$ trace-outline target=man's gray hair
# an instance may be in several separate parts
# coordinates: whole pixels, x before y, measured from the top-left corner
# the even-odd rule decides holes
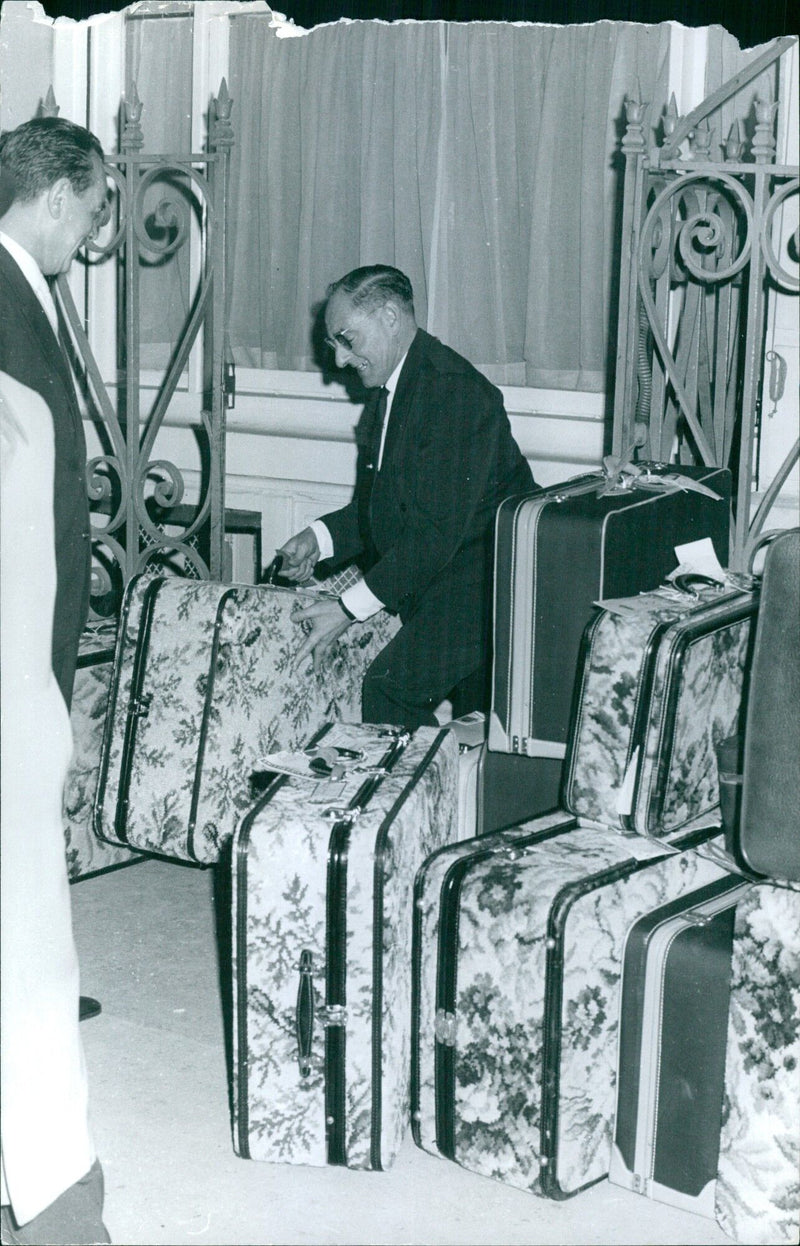
[[[371,310],[391,299],[397,301],[410,315],[414,316],[413,289],[408,277],[396,268],[382,265],[358,267],[330,285],[327,290],[328,299],[338,292],[347,294],[355,307]]]

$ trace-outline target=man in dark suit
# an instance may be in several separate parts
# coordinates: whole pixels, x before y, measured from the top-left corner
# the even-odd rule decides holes
[[[364,721],[397,723],[411,728],[435,722],[434,709],[449,696],[458,712],[483,707],[490,642],[491,553],[494,517],[501,499],[534,488],[530,467],[513,439],[501,394],[471,363],[416,326],[411,283],[398,269],[376,265],[352,271],[329,288],[325,312],[327,339],[338,367],[351,367],[371,394],[363,422],[366,426],[353,501],[298,533],[283,545],[281,575],[302,583],[321,558],[340,564],[360,557],[364,577],[335,600],[318,601],[296,612],[298,618],[311,620],[312,629],[300,657],[313,652],[316,662],[353,619],[365,619],[383,607],[397,613],[404,625],[368,669],[361,692]]]
[[[85,477],[86,451],[82,420],[69,365],[58,339],[58,322],[48,279],[67,271],[78,248],[93,237],[109,210],[102,146],[92,133],[61,118],[36,118],[0,136],[0,175],[3,185],[4,210],[0,220],[0,370],[42,395],[52,415],[55,437],[54,507],[57,581],[53,634],[53,669],[68,708],[71,702],[79,639],[87,618],[90,577],[90,526]]]

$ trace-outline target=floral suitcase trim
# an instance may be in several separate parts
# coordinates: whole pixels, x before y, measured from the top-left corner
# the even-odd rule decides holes
[[[457,747],[451,733],[423,727],[415,732],[362,814],[347,828],[304,795],[302,781],[280,779],[242,822],[234,840],[234,1061],[233,1138],[237,1153],[259,1160],[316,1164],[343,1163],[355,1168],[387,1168],[399,1149],[409,1118],[412,885],[421,859],[456,835]],[[322,737],[326,743],[360,748],[379,728],[337,723]],[[344,966],[346,993],[343,1010],[340,975]],[[347,881],[343,887],[328,879],[331,871]],[[336,1066],[340,1072],[337,1085],[328,1084]]]
[[[601,610],[586,629],[565,778],[565,805],[578,816],[623,832],[661,838],[717,807],[719,797],[715,744],[736,730],[741,708],[743,681],[758,598],[754,593],[736,592],[690,607],[653,594],[626,600],[624,613]]]
[[[476,865],[471,870],[468,843],[439,854],[421,870],[415,947],[417,1026],[415,1137],[422,1148],[441,1155],[440,1138],[451,1136],[451,1157],[467,1169],[552,1198],[568,1198],[608,1173],[614,1111],[618,994],[625,934],[632,921],[665,900],[725,875],[721,868],[690,849],[707,838],[708,830],[681,836],[678,852],[632,858],[628,842],[614,833],[570,822],[561,815],[564,831],[526,848],[524,840],[542,820],[522,826],[515,846],[507,833],[475,839]],[[458,906],[457,949],[447,948],[438,906],[445,901]],[[439,961],[457,950],[453,1005],[440,992],[445,977]],[[451,865],[461,876],[456,887],[446,886]],[[487,853],[488,841],[498,839],[496,854]]]
[[[754,886],[738,907],[734,935],[723,1118],[716,1189],[716,1219],[721,1228],[737,1241],[766,1246],[797,1243],[800,1232],[800,891],[796,888],[765,883]]]

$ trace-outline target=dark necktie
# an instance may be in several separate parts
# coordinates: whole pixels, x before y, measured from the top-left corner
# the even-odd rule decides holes
[[[372,448],[372,462],[373,470],[377,474],[379,467],[379,460],[383,428],[386,417],[388,390],[383,386],[379,392],[378,398],[375,409],[374,422],[374,432]]]

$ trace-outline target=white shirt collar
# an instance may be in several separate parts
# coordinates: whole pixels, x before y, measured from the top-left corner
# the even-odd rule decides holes
[[[387,391],[387,416],[392,404],[400,373],[407,357],[408,352],[407,350],[386,382],[384,387]]]
[[[0,241],[18,265],[46,314],[56,337],[58,337],[58,319],[54,301],[48,283],[35,259],[26,248],[0,230]]]

